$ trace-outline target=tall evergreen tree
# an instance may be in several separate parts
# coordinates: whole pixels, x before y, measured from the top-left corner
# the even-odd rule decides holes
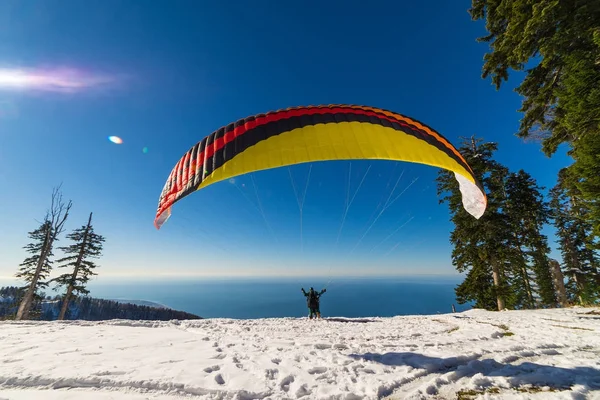
[[[445,170],[439,171],[437,179],[438,195],[442,196],[440,203],[448,203],[452,221],[455,227],[451,234],[450,240],[454,247],[452,253],[452,260],[458,272],[467,272],[467,278],[455,289],[459,303],[474,301],[476,307],[503,310],[506,306],[513,307],[512,301],[514,297],[507,280],[507,244],[511,237],[509,221],[502,211],[502,184],[507,170],[493,159],[493,154],[497,149],[497,143],[481,143],[480,139],[472,138],[463,141],[459,150],[471,167],[488,195],[488,205],[485,213],[478,221],[464,210],[458,185],[452,174]]]
[[[584,204],[588,211],[586,218],[589,222],[591,230],[591,236],[589,246],[600,251],[600,130],[594,135],[588,135],[580,139],[573,145],[574,149],[571,153],[575,153],[577,157],[577,161],[570,167],[570,175],[574,178],[572,183],[576,188],[578,192],[577,197]],[[600,117],[596,122],[600,128]]]
[[[58,268],[71,268],[72,272],[63,274],[53,280],[60,286],[66,286],[66,291],[58,318],[60,320],[64,320],[68,309],[69,302],[73,296],[89,294],[86,285],[92,275],[96,275],[94,271],[97,266],[90,258],[100,258],[105,238],[101,235],[95,233],[92,224],[92,213],[90,213],[87,224],[75,230],[66,237],[74,242],[71,245],[60,248],[67,256],[57,261],[61,264]]]
[[[45,276],[49,273],[50,269],[49,257],[51,257],[53,247],[59,236],[63,231],[72,203],[70,200],[66,205],[62,200],[62,195],[59,187],[53,189],[52,196],[51,206],[46,215],[42,224],[44,227],[44,236],[43,245],[34,248],[38,253],[35,263],[35,269],[33,269],[33,264],[28,264],[31,268],[25,276],[30,280],[19,306],[15,320],[28,319],[31,308],[38,292],[40,277]],[[46,271],[44,276],[42,271]],[[33,251],[33,248],[27,250]]]
[[[469,11],[473,20],[485,20],[488,35],[477,39],[490,44],[490,52],[484,56],[483,78],[490,77],[498,90],[503,81],[507,81],[509,69],[520,71],[526,70],[525,80],[515,89],[524,99],[521,110],[524,114],[517,134],[524,138],[541,138],[544,152],[548,155],[554,154],[560,144],[566,143],[570,145],[581,198],[591,211],[589,215],[595,236],[600,237],[600,163],[598,157],[600,153],[600,2],[595,0],[547,1],[514,0],[510,1],[472,0],[472,7]]]
[[[593,237],[591,233],[592,227],[588,217],[589,212],[585,203],[579,202],[577,196],[572,195],[573,191],[577,195],[577,187],[572,183],[573,179],[570,175],[570,169],[560,170],[558,182],[550,191],[551,200],[550,204],[552,209],[554,222],[557,232],[558,242],[563,261],[563,270],[568,279],[567,290],[571,300],[585,304],[593,302],[599,296],[600,282],[600,260],[594,249]]]
[[[50,222],[46,220],[42,222],[38,228],[28,233],[28,237],[33,241],[22,248],[32,255],[28,257],[19,265],[21,267],[15,276],[28,284],[21,289],[26,290],[33,281],[36,276],[37,265],[41,263],[41,267],[37,274],[37,279],[34,284],[35,293],[39,293],[39,289],[46,288],[48,285],[47,279],[52,269],[52,262],[50,258],[53,256],[52,250],[48,251],[46,259],[41,262],[41,254],[48,240],[52,233]]]
[[[52,233],[52,228],[49,220],[44,220],[38,228],[27,233],[32,242],[23,247],[30,255],[19,265],[21,269],[14,275],[27,284],[20,288],[18,301],[22,299],[25,292],[33,286],[33,295],[30,314],[30,317],[35,318],[39,317],[40,312],[39,308],[44,295],[42,290],[47,288],[48,284],[47,280],[52,269],[52,262],[50,258],[53,256],[51,249],[47,254],[47,257],[43,262],[40,260],[42,251],[47,245],[48,239]],[[38,265],[42,267],[38,269]]]
[[[522,245],[523,241],[523,232],[520,225],[519,209],[520,205],[515,195],[514,189],[508,180],[510,176],[508,169],[505,169],[504,177],[504,181],[502,185],[502,194],[503,210],[507,217],[511,232],[506,253],[507,257],[505,261],[506,265],[506,270],[510,271],[509,280],[513,293],[513,302],[517,308],[535,308],[535,303],[534,291],[535,292],[533,275],[528,260],[528,255]]]
[[[537,293],[543,305],[555,306],[556,302],[556,295],[548,255],[550,251],[546,236],[540,232],[550,219],[550,210],[541,192],[542,188],[538,187],[532,176],[521,169],[518,173],[508,174],[506,181],[507,205],[507,214],[512,226],[512,230],[518,238],[518,251],[525,255],[527,264],[520,267],[524,272],[526,286],[531,290],[528,274],[525,272],[529,269],[533,270]]]

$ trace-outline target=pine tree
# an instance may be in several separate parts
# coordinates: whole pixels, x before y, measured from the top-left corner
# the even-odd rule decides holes
[[[549,221],[550,217],[550,210],[541,192],[542,188],[538,187],[532,176],[521,169],[518,173],[509,174],[506,179],[507,213],[512,226],[512,230],[518,239],[516,250],[523,255],[526,264],[520,266],[522,276],[529,293],[528,301],[531,302],[531,288],[528,270],[531,269],[534,273],[534,278],[538,294],[543,305],[556,306],[556,297],[548,255],[550,251],[546,236],[540,232]]]
[[[21,267],[15,276],[28,284],[21,289],[27,289],[33,280],[39,263],[42,251],[47,244],[48,239],[52,233],[50,222],[46,220],[42,222],[38,228],[28,233],[28,237],[34,241],[23,247],[31,256],[27,257],[19,266]],[[47,254],[46,260],[41,263],[42,266],[37,275],[37,280],[34,285],[37,293],[40,288],[45,288],[49,285],[46,281],[52,269],[52,262],[50,259],[53,255],[51,249]]]
[[[570,169],[566,168],[560,171],[558,182],[550,191],[551,200],[550,204],[552,209],[554,222],[557,232],[558,242],[563,261],[563,271],[568,278],[567,291],[571,300],[584,304],[593,303],[599,294],[600,284],[600,276],[598,272],[600,268],[600,260],[594,249],[593,237],[591,233],[592,227],[588,217],[589,211],[584,203],[577,200],[577,187],[573,183],[573,178],[570,174]]]
[[[461,303],[474,300],[476,307],[501,310],[514,305],[512,301],[514,297],[507,279],[506,260],[509,256],[510,223],[502,211],[502,196],[501,191],[506,169],[493,159],[493,154],[497,149],[497,143],[479,143],[482,141],[473,137],[464,141],[459,150],[473,170],[488,195],[488,205],[485,213],[478,221],[464,210],[458,185],[452,174],[445,170],[440,170],[437,177],[438,195],[442,196],[440,203],[447,202],[454,228],[449,239],[454,246],[452,253],[453,264],[459,272],[467,272],[467,278],[456,288],[457,300]]]
[[[600,251],[600,130],[594,135],[589,135],[581,138],[573,145],[574,149],[570,153],[575,156],[577,161],[570,168],[570,173],[573,177],[573,184],[576,188],[578,192],[577,197],[585,206],[588,212],[586,217],[589,222],[591,230],[591,234],[589,246]],[[600,119],[598,119],[597,123],[600,128]]]
[[[68,308],[69,302],[73,296],[90,294],[85,285],[92,275],[96,275],[94,270],[98,266],[89,258],[100,258],[105,238],[99,234],[95,233],[92,224],[92,213],[90,213],[88,223],[80,228],[76,229],[66,237],[75,243],[68,246],[60,248],[67,256],[59,260],[60,268],[72,268],[72,272],[61,275],[53,280],[60,286],[66,286],[67,288],[58,319],[64,321]]]
[[[507,81],[509,69],[520,71],[527,69],[524,80],[515,90],[524,98],[521,110],[524,114],[518,133],[519,137],[542,139],[543,150],[548,155],[554,154],[561,143],[568,143],[571,148],[569,153],[574,160],[573,171],[576,175],[580,201],[588,203],[590,221],[596,238],[600,238],[600,112],[600,2],[591,0],[553,1],[539,1],[520,0],[506,1],[472,0],[472,7],[469,11],[473,20],[486,20],[487,35],[477,40],[490,44],[490,52],[484,56],[483,78],[490,77],[498,90],[503,81]]]
[[[38,289],[48,285],[43,281],[49,273],[51,268],[49,259],[52,255],[53,246],[62,232],[72,204],[70,200],[65,206],[62,200],[62,195],[59,187],[53,189],[51,207],[47,212],[42,224],[43,230],[33,231],[38,243],[25,247],[29,252],[34,254],[34,256],[27,258],[21,266],[26,269],[19,270],[18,275],[26,279],[29,284],[26,289],[16,314],[15,319],[17,320],[28,319],[33,304],[39,296]],[[41,238],[43,235],[43,242]]]
[[[513,301],[515,308],[535,308],[534,288],[532,284],[532,273],[531,268],[528,262],[528,256],[522,245],[523,239],[523,233],[520,225],[519,210],[519,205],[514,190],[511,186],[509,181],[510,175],[508,169],[504,169],[502,188],[502,201],[503,205],[502,210],[506,214],[508,222],[510,226],[510,234],[506,253],[507,257],[505,261],[508,274],[509,283],[513,292]]]

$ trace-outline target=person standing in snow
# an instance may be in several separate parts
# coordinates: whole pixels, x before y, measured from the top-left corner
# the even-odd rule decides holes
[[[315,318],[321,318],[320,309],[320,296],[327,291],[324,288],[321,292],[317,292],[311,287],[307,293],[302,287],[301,289],[305,297],[307,297],[307,304],[310,313],[309,316],[310,319],[313,319],[313,315],[315,315]]]

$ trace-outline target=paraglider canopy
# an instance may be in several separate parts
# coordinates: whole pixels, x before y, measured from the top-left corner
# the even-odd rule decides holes
[[[154,223],[158,230],[169,217],[173,204],[195,191],[214,183],[247,173],[301,163],[332,160],[370,159],[393,160],[424,164],[446,169],[453,172],[459,184],[464,209],[476,218],[480,218],[485,211],[487,203],[486,195],[464,158],[449,141],[431,128],[416,120],[402,115],[374,107],[351,105],[324,105],[290,108],[247,117],[223,127],[204,138],[183,155],[172,170],[162,190]]]

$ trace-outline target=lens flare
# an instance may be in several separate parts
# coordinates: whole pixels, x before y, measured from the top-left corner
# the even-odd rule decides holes
[[[109,136],[108,139],[110,141],[113,143],[118,144],[122,144],[123,142],[123,141],[120,137],[116,136]]]
[[[4,90],[25,91],[29,90],[38,91],[72,93],[88,90],[96,87],[109,85],[116,83],[117,77],[113,76],[98,74],[75,68],[0,68],[0,91]]]
[[[148,147],[143,147],[142,151],[144,154],[148,153]]]

